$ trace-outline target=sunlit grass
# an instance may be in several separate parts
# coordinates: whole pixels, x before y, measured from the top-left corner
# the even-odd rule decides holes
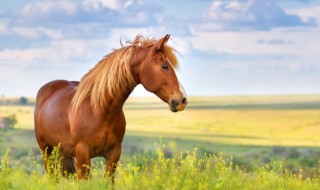
[[[320,126],[320,108],[311,107],[320,105],[320,95],[292,95],[290,96],[246,96],[224,97],[196,97],[190,98],[189,106],[185,111],[177,113],[173,113],[169,111],[166,104],[155,98],[131,98],[125,105],[125,112],[127,123],[127,133],[136,134],[141,134],[155,136],[165,136],[172,137],[177,136],[184,139],[218,143],[244,145],[275,146],[319,146],[320,136],[316,134]],[[12,114],[16,114],[18,122],[17,128],[26,129],[33,129],[33,106],[0,106],[0,116]]]
[[[2,116],[6,116],[10,115],[15,114],[17,119],[17,124],[15,127],[15,128],[24,129],[32,129],[34,128],[34,124],[33,117],[34,107],[32,106],[16,106],[10,105],[8,106],[0,106],[0,117]]]
[[[269,189],[320,189],[319,170],[310,171],[313,167],[318,168],[317,152],[312,153],[311,149],[293,149],[279,150],[280,154],[297,154],[300,158],[291,157],[284,163],[273,163],[275,152],[280,146],[308,146],[315,150],[319,147],[320,138],[318,131],[320,124],[320,95],[309,95],[307,96],[249,96],[227,97],[192,97],[189,106],[184,112],[171,113],[166,104],[157,99],[149,98],[144,99],[138,98],[130,99],[125,106],[125,113],[127,120],[127,129],[123,146],[124,151],[116,175],[116,182],[113,186],[109,179],[104,179],[104,164],[100,162],[94,163],[90,178],[86,180],[78,181],[75,176],[66,179],[58,175],[54,177],[45,174],[40,156],[34,151],[38,149],[33,132],[33,106],[0,106],[0,116],[16,114],[18,121],[17,128],[26,130],[8,130],[0,133],[0,151],[2,155],[7,148],[12,148],[11,154],[15,159],[5,156],[1,158],[0,177],[0,189],[135,189]],[[148,153],[149,149],[154,151],[153,143],[158,141],[160,135],[167,144],[165,148],[159,146],[156,155]],[[242,150],[245,154],[242,163],[238,168],[235,163],[240,161],[230,157],[231,153],[236,156],[240,155]],[[270,159],[265,167],[257,166],[255,160],[265,158]],[[208,155],[198,155],[202,152],[227,152],[229,156],[224,156],[220,154]],[[197,145],[200,151],[184,152],[179,154],[180,150],[188,150]],[[296,169],[296,165],[304,167],[300,172]],[[37,160],[27,165],[33,158],[34,154]],[[254,157],[255,150],[262,157]],[[284,169],[282,165],[288,166],[293,170]],[[166,156],[164,150],[168,151],[172,156]],[[132,157],[137,151],[139,155]],[[306,170],[310,173],[303,174]],[[250,158],[245,157],[251,154]]]
[[[166,158],[162,148],[160,146],[155,157],[138,157],[134,156],[130,162],[123,164],[119,163],[115,177],[114,185],[109,178],[105,178],[103,162],[98,162],[93,164],[91,174],[88,180],[77,180],[76,176],[71,176],[67,179],[58,174],[61,167],[57,166],[59,158],[51,159],[51,164],[54,163],[53,172],[49,174],[45,174],[38,163],[34,162],[30,173],[25,172],[22,168],[10,168],[10,159],[7,154],[1,158],[0,173],[0,185],[1,189],[28,189],[32,190],[37,189],[117,189],[184,189],[252,189],[263,189],[269,190],[278,189],[290,189],[308,190],[320,188],[319,178],[303,178],[302,174],[293,174],[278,163],[271,164],[251,172],[247,172],[234,165],[232,157],[225,157],[222,153],[215,155],[198,155],[197,150],[190,152],[183,152],[178,156],[174,158]]]

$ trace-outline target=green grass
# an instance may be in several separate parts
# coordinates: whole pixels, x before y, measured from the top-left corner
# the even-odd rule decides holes
[[[234,96],[212,97],[192,97],[189,99],[190,103],[185,111],[177,113],[170,112],[167,105],[156,98],[130,98],[125,105],[125,112],[127,123],[127,129],[125,137],[124,145],[130,148],[147,151],[152,149],[152,144],[159,141],[160,135],[174,153],[180,150],[187,150],[196,146],[201,149],[213,152],[217,152],[222,151],[229,154],[243,155],[249,152],[269,150],[271,148],[280,146],[289,147],[293,146],[303,148],[308,147],[318,149],[320,140],[318,133],[320,125],[320,95],[279,95],[275,96]],[[11,106],[0,106],[0,116],[4,116],[12,114],[16,114],[18,122],[16,128],[23,129],[19,132],[15,131],[4,134],[0,134],[0,153],[4,153],[6,149],[12,147],[16,149],[20,147],[37,148],[33,133],[27,131],[33,129],[33,106]]]
[[[117,174],[118,181],[116,185],[117,189],[137,189],[138,187],[152,189],[201,189],[203,184],[204,189],[254,189],[315,189],[319,188],[318,170],[319,166],[320,151],[318,130],[320,126],[320,95],[282,95],[275,96],[192,97],[186,110],[178,113],[172,113],[168,110],[168,106],[159,100],[152,98],[131,98],[125,105],[125,113],[127,121],[127,129],[123,145],[123,152],[121,158],[121,165]],[[19,189],[18,183],[22,184],[31,181],[29,189],[67,189],[71,188],[80,189],[111,188],[110,184],[102,177],[101,165],[96,165],[92,176],[88,181],[80,182],[70,179],[61,179],[59,183],[52,181],[43,173],[42,158],[39,153],[33,130],[33,106],[20,106],[9,105],[0,107],[0,117],[16,113],[18,123],[15,130],[0,131],[0,156],[5,154],[5,150],[10,149],[10,175],[6,175],[12,189]],[[193,162],[206,159],[213,163],[217,157],[217,153],[222,152],[227,156],[220,161],[228,163],[221,171],[213,166],[208,171],[200,170],[194,172],[196,176],[186,177],[186,182],[175,176],[177,171],[181,173],[179,165],[181,151],[193,150],[194,146],[198,148],[197,155]],[[172,176],[158,168],[161,173],[156,173],[150,164],[145,166],[144,156],[150,162],[157,158],[155,165],[162,165],[154,145],[161,138],[161,143],[167,144],[164,149],[165,159],[170,166],[165,166]],[[132,167],[137,165],[139,169],[132,177]],[[233,158],[233,165],[231,169],[229,164],[231,154]],[[170,183],[177,184],[184,184],[180,187],[169,186]],[[210,158],[204,157],[204,153],[216,155]],[[187,181],[193,179],[195,183],[190,185]],[[201,178],[206,182],[200,185]],[[261,168],[266,165],[273,168]],[[99,163],[101,158],[94,161]],[[136,154],[136,160],[132,156]],[[222,173],[228,170],[228,174]],[[236,164],[239,169],[235,169]],[[209,175],[208,179],[204,175]],[[278,163],[275,167],[274,162]],[[19,177],[20,181],[15,179]]]
[[[292,95],[290,96],[246,96],[224,97],[198,97],[190,98],[190,103],[185,111],[177,113],[171,113],[168,109],[166,104],[155,98],[131,98],[125,105],[125,113],[127,121],[127,134],[136,135],[172,137],[177,137],[181,139],[224,144],[250,145],[267,146],[319,146],[320,137],[317,133],[320,123],[320,95]],[[16,128],[23,129],[33,129],[33,106],[0,106],[0,116],[4,116],[12,114],[16,114],[18,122]]]
[[[296,175],[285,169],[279,164],[275,163],[258,169],[253,172],[246,172],[233,164],[233,158],[224,157],[222,154],[198,156],[197,151],[182,153],[174,158],[166,158],[163,150],[160,146],[155,157],[143,157],[141,158],[133,157],[129,163],[123,164],[120,163],[115,174],[115,184],[112,184],[109,178],[104,177],[103,163],[96,163],[92,168],[91,175],[88,180],[84,180],[78,181],[76,177],[62,178],[59,172],[59,163],[54,160],[50,164],[58,168],[51,173],[44,175],[40,165],[34,162],[30,173],[26,173],[22,168],[10,168],[10,161],[7,154],[1,159],[0,172],[0,185],[1,189],[28,189],[32,190],[37,189],[110,189],[188,189],[252,189],[256,190],[263,189],[267,190],[280,189],[290,189],[308,190],[320,188],[320,182],[318,177],[310,178],[304,178],[301,172]],[[319,170],[314,172],[319,175]]]

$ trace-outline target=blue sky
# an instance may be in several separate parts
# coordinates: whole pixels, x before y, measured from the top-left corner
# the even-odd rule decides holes
[[[45,83],[55,79],[78,80],[104,56],[114,48],[120,47],[120,38],[124,41],[133,39],[137,34],[160,37],[170,33],[172,38],[170,44],[180,52],[179,58],[181,65],[178,75],[188,94],[192,96],[258,94],[299,94],[320,93],[320,36],[320,0],[200,0],[176,1],[165,0],[159,1],[143,0],[11,0],[11,1],[0,1],[0,95],[9,96],[35,96],[39,88]],[[150,95],[140,86],[134,91],[133,96],[141,96]]]

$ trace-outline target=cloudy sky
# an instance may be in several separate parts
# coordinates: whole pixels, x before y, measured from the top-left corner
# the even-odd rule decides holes
[[[320,93],[320,0],[177,0],[173,1],[169,0],[156,1],[150,0],[15,0],[8,1],[0,0],[0,95],[9,96],[35,96],[39,88],[47,82],[56,79],[78,80],[104,56],[114,48],[120,47],[120,39],[124,41],[133,39],[137,34],[160,37],[170,33],[172,38],[170,44],[180,52],[179,58],[181,65],[178,74],[186,90],[189,95],[228,95],[251,94],[297,94]],[[135,96],[149,95],[141,86],[134,91]]]

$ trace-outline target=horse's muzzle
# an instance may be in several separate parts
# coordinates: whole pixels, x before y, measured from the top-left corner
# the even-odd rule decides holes
[[[170,110],[173,112],[183,111],[187,105],[188,103],[187,98],[184,97],[180,99],[171,99],[169,103]]]

